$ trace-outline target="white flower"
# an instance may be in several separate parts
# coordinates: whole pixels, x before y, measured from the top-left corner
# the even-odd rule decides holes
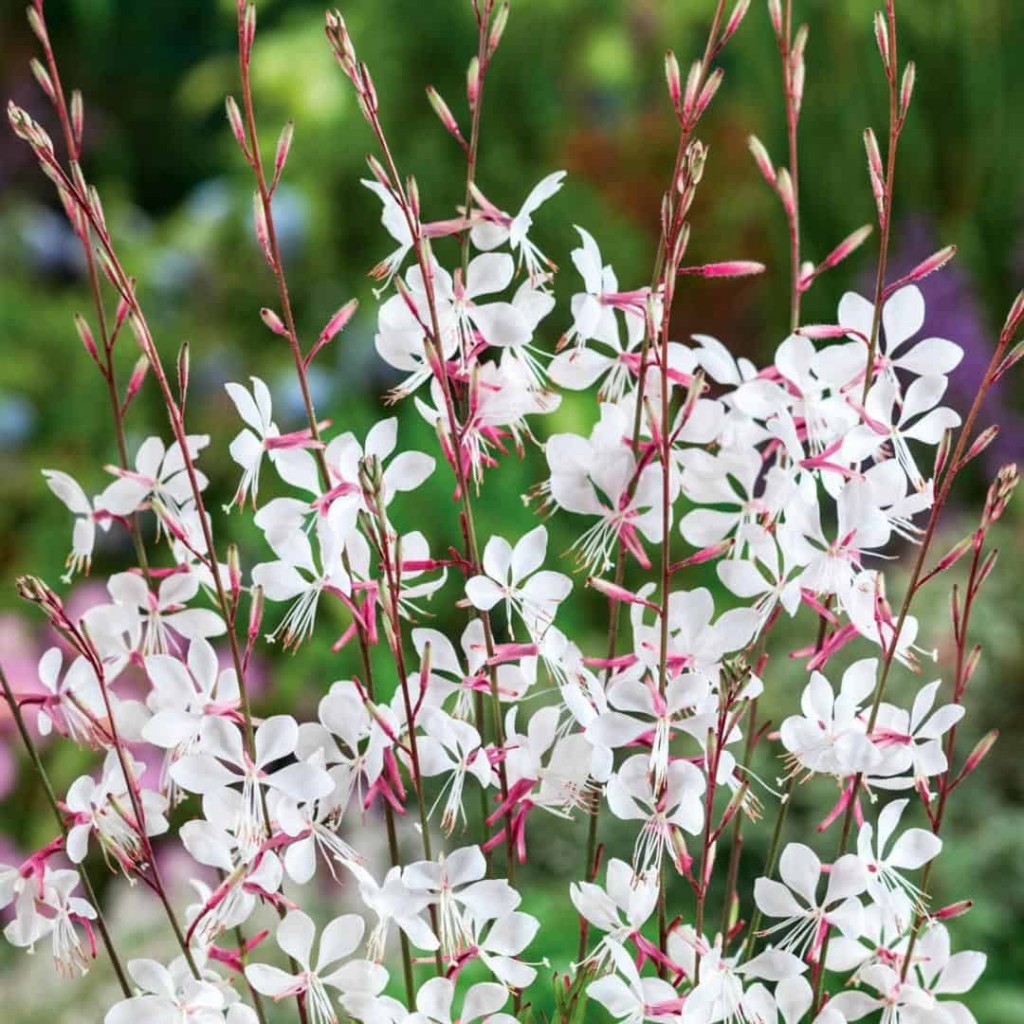
[[[387,970],[380,965],[362,959],[339,963],[351,955],[361,942],[365,926],[362,918],[354,914],[343,915],[332,920],[322,929],[316,959],[311,959],[316,929],[313,920],[301,910],[292,910],[283,918],[276,931],[277,946],[297,964],[300,970],[293,974],[268,964],[250,964],[245,969],[246,978],[257,991],[278,1001],[290,996],[304,995],[311,1024],[336,1024],[338,1017],[327,990],[328,986],[343,994],[351,988],[361,991],[371,988],[381,991],[387,980]]]
[[[783,934],[778,949],[794,953],[811,962],[816,960],[829,925],[835,927],[847,937],[857,937],[862,926],[863,906],[856,897],[867,887],[867,870],[857,855],[849,854],[840,857],[831,867],[824,897],[819,900],[817,893],[822,873],[822,865],[815,852],[803,844],[791,843],[784,848],[779,861],[779,872],[785,884],[763,877],[755,881],[755,902],[762,913],[771,918],[782,918],[780,922],[764,930],[763,935]]]
[[[463,998],[461,1014],[457,1018],[459,1024],[468,1024],[479,1019],[485,1024],[514,1024],[515,1018],[508,1014],[498,1012],[507,1002],[509,995],[508,989],[501,985],[489,982],[480,982],[468,988]],[[456,988],[455,983],[447,978],[436,977],[430,979],[420,986],[416,996],[416,1011],[405,1018],[402,1024],[452,1024],[452,1009]]]
[[[605,975],[587,985],[587,995],[602,1005],[610,1015],[622,1024],[641,1024],[645,1021],[664,1022],[668,1024],[679,1020],[680,999],[672,985],[657,977],[641,977],[632,959],[619,943],[609,942],[609,948],[617,973]]]
[[[503,600],[510,628],[513,608],[518,612],[532,638],[541,637],[553,622],[558,607],[571,591],[571,582],[567,576],[553,571],[539,570],[543,563],[547,547],[547,529],[540,525],[520,539],[514,548],[503,538],[495,536],[488,541],[483,554],[483,574],[471,577],[466,583],[466,593],[472,605],[480,610],[489,610]]]
[[[212,981],[195,979],[184,957],[178,957],[167,968],[157,961],[149,959],[131,959],[127,965],[128,972],[142,994],[115,1003],[104,1018],[104,1024],[173,1024],[219,1024],[223,1021],[227,1002],[223,988]]]

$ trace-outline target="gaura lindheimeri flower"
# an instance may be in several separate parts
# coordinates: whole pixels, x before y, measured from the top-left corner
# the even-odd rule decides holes
[[[863,906],[857,898],[867,888],[867,868],[855,854],[844,855],[831,866],[824,896],[818,897],[823,866],[814,851],[801,843],[789,843],[779,859],[779,870],[783,883],[760,877],[755,884],[755,902],[765,916],[782,920],[762,931],[765,936],[777,936],[778,948],[795,954],[813,964],[817,959],[829,927],[834,927],[848,937],[857,936],[862,925]]]
[[[518,613],[532,638],[540,638],[552,624],[558,607],[571,591],[571,581],[563,574],[541,569],[547,549],[547,529],[540,525],[520,539],[514,548],[501,537],[492,537],[484,548],[482,574],[471,577],[466,584],[466,593],[472,606],[487,611],[503,601],[510,629],[513,609]]]

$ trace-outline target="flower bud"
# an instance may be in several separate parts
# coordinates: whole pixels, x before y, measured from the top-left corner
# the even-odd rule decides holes
[[[958,901],[931,913],[931,919],[942,921],[948,920],[962,916],[970,911],[973,906],[973,900],[967,899]]]
[[[97,347],[89,325],[82,315],[75,313],[75,325],[81,341],[88,354],[99,367],[100,364]]]
[[[42,64],[38,59],[34,58],[30,62],[30,68],[34,77],[47,97],[51,102],[56,103],[56,95],[52,81],[48,73]]]
[[[70,106],[70,116],[72,129],[72,133],[76,146],[80,149],[82,145],[84,133],[84,106],[82,94],[80,90],[76,89],[72,91]]]
[[[285,325],[277,313],[267,307],[263,307],[260,311],[260,316],[264,324],[274,333],[283,337],[288,337],[289,333]]]
[[[226,113],[232,133],[248,160],[249,154],[245,136],[245,128],[240,110],[233,96],[228,95],[225,101]]]
[[[470,110],[474,111],[479,98],[480,88],[480,65],[478,57],[474,56],[470,62],[467,69],[467,99]]]
[[[883,13],[877,10],[874,17],[874,31],[876,40],[884,68],[888,76],[891,64],[891,55],[888,29]]]
[[[667,50],[665,56],[665,72],[670,98],[674,109],[678,115],[681,108],[682,89],[680,70],[677,59],[673,51]]]
[[[899,117],[901,121],[905,118],[912,98],[916,75],[916,70],[914,62],[912,61],[906,65],[902,79],[900,92],[899,107]]]
[[[752,135],[748,139],[748,146],[762,175],[769,184],[774,186],[776,182],[776,172],[765,147],[756,136]]]
[[[717,48],[719,51],[729,41],[738,29],[749,9],[750,4],[750,0],[737,0],[732,12],[722,32]]]
[[[273,178],[270,188],[271,193],[275,190],[280,180],[281,175],[290,150],[294,134],[294,120],[289,120],[283,128],[279,137],[275,153]]]
[[[177,360],[177,370],[179,394],[179,400],[183,409],[185,407],[190,375],[190,348],[187,340],[180,345]]]
[[[768,11],[772,27],[777,37],[781,37],[783,26],[783,18],[780,0],[768,0]]]
[[[447,131],[460,142],[465,142],[458,124],[450,109],[438,92],[433,86],[428,86],[426,90],[427,96],[432,108]]]
[[[510,11],[510,4],[506,1],[498,10],[491,23],[488,34],[486,51],[488,58],[492,56],[499,45],[507,25]]]

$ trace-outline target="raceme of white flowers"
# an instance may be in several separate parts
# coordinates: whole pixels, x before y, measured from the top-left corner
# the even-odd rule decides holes
[[[216,522],[196,501],[208,481],[194,468],[211,438],[149,439],[95,498],[63,470],[45,470],[48,485],[75,517],[68,576],[88,568],[98,530],[124,529],[137,512],[155,512],[166,558],[110,576],[106,600],[69,627],[79,642],[43,655],[31,726],[103,755],[60,799],[68,834],[0,875],[7,940],[25,949],[48,944],[61,971],[85,970],[96,952],[97,910],[82,894],[77,866],[93,851],[131,880],[154,877],[153,851],[176,843],[194,863],[194,902],[176,909],[188,954],[167,963],[129,958],[131,996],[112,1005],[105,1021],[252,1024],[255,998],[298,1001],[308,1021],[509,1024],[549,956],[513,873],[556,820],[611,815],[632,829],[632,845],[564,887],[564,910],[581,915],[585,945],[572,973],[617,1022],[841,1024],[880,1013],[885,1024],[965,1024],[975,1019],[959,1000],[985,967],[982,953],[951,952],[949,932],[918,883],[942,846],[919,808],[946,769],[945,738],[964,713],[926,672],[910,708],[871,701],[890,645],[899,671],[921,666],[917,619],[895,617],[885,599],[884,560],[918,540],[934,499],[935,450],[961,418],[942,402],[962,351],[949,340],[921,336],[925,300],[913,284],[885,300],[878,358],[868,363],[873,303],[853,293],[841,299],[834,340],[790,334],[760,370],[705,334],[658,345],[663,296],[645,285],[625,289],[586,229],[569,257],[575,290],[567,309],[555,305],[554,266],[528,235],[565,180],[561,171],[539,182],[513,217],[475,191],[464,268],[454,244],[450,264],[415,241],[394,192],[370,181],[395,248],[385,259],[374,343],[398,381],[392,393],[438,433],[440,458],[402,447],[398,418],[384,418],[363,437],[331,427],[321,438],[278,430],[269,387],[258,378],[226,384],[241,424],[228,450],[242,473],[232,506],[253,509],[266,549],[255,565],[211,564],[203,553]],[[772,622],[803,612],[824,639],[799,655],[808,671],[798,704],[767,738],[791,782],[823,777],[838,803],[829,820],[858,803],[850,851],[827,863],[805,843],[789,843],[742,901],[740,932],[717,934],[718,913],[699,923],[691,905],[667,906],[668,935],[658,936],[660,892],[673,874],[701,897],[727,820],[779,807],[779,794],[749,773],[744,754],[751,706],[774,680],[754,670]],[[431,550],[423,532],[400,533],[392,519],[415,518],[420,487],[437,472],[485,507],[488,480],[515,446],[542,449],[548,475],[530,492],[536,509],[576,528],[570,552],[553,551],[543,522],[521,536],[478,536],[479,563]],[[238,634],[243,671],[257,645],[384,646],[394,657],[393,698],[364,674],[319,681],[316,718],[251,718],[236,667],[223,668],[217,650]],[[590,584],[625,612],[617,648],[582,649],[563,629],[563,607]],[[366,835],[420,813],[425,855],[383,867],[365,855]],[[666,535],[718,574],[719,597],[674,570],[668,594],[659,596],[656,565]],[[551,435],[542,424],[568,390],[594,398],[590,427]],[[447,637],[423,614],[446,586],[465,614],[462,632]],[[237,936],[266,907],[279,921],[242,950]],[[225,622],[217,591],[251,599],[252,615]],[[412,999],[401,999],[400,944],[421,980]],[[832,996],[813,1014],[813,983],[824,969]],[[358,910],[331,911],[334,890]],[[121,683],[141,672],[143,694]],[[325,623],[352,621],[341,637]]]

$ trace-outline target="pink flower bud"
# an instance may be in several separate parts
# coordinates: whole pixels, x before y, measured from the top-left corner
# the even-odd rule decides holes
[[[179,398],[182,408],[185,405],[189,382],[190,374],[190,350],[188,341],[183,341],[180,347],[177,360],[177,370],[179,394]]]
[[[973,906],[973,900],[965,899],[948,905],[934,912],[930,915],[933,920],[945,921],[962,916],[970,911]]]
[[[915,63],[912,61],[906,65],[902,79],[900,92],[899,107],[899,117],[901,121],[905,118],[912,98],[916,74]]]
[[[274,333],[283,337],[288,337],[289,333],[284,323],[276,312],[267,307],[263,307],[260,311],[260,316],[264,324]]]
[[[993,729],[986,734],[976,745],[968,757],[955,783],[957,784],[977,769],[977,768],[989,753],[997,740],[999,735],[999,729]]]
[[[254,195],[254,223],[256,235],[260,248],[267,263],[271,270],[276,270],[276,263],[270,246],[269,233],[265,209],[260,195],[258,191]]]
[[[291,147],[294,133],[294,121],[289,120],[283,128],[279,137],[275,153],[273,178],[270,188],[271,193],[275,190],[279,181]]]
[[[303,361],[306,369],[320,350],[332,341],[334,337],[344,329],[358,308],[358,299],[353,299],[344,305],[332,316],[323,329],[314,345]]]
[[[82,94],[80,90],[74,89],[71,94],[70,113],[72,132],[76,145],[79,149],[82,144],[84,132],[84,106]]]
[[[1016,297],[1007,316],[1003,329],[1003,335],[1010,339],[1016,332],[1024,318],[1024,291],[1021,291]]]
[[[691,66],[684,89],[682,106],[684,119],[690,120],[699,94],[703,72],[703,63],[697,60]]]
[[[891,57],[888,29],[884,16],[879,10],[874,17],[874,31],[877,44],[885,71],[888,75],[890,69]]]
[[[493,55],[499,45],[507,25],[510,11],[510,4],[506,1],[498,10],[489,28],[486,50],[488,59]]]
[[[679,64],[673,51],[667,50],[665,57],[665,73],[670,97],[674,110],[679,114],[681,106],[682,88]]]
[[[466,144],[458,124],[450,109],[438,92],[433,86],[428,86],[426,91],[429,102],[446,130],[461,143]]]
[[[776,190],[787,216],[793,217],[796,209],[796,205],[791,176],[786,168],[782,168],[777,172],[776,186]]]
[[[589,577],[586,582],[587,586],[593,588],[614,602],[641,605],[654,611],[660,613],[659,606],[642,598],[621,586],[609,581],[594,577]]]
[[[149,369],[149,360],[144,354],[137,361],[130,376],[126,390],[125,398],[122,407],[122,412],[126,410],[135,396],[141,388]]]
[[[480,88],[480,65],[478,57],[473,57],[467,69],[467,99],[469,107],[471,111],[475,110],[479,98]]]
[[[798,335],[814,340],[824,340],[845,337],[851,333],[850,329],[841,325],[815,324],[801,326],[794,332]]]
[[[767,151],[764,146],[756,136],[751,135],[748,139],[748,147],[755,160],[760,171],[765,179],[769,184],[774,186],[776,183],[776,173]]]
[[[87,352],[96,364],[100,366],[97,347],[90,328],[84,317],[80,314],[75,314],[75,325],[82,343]]]
[[[689,267],[680,267],[678,273],[682,275],[698,276],[708,278],[752,276],[763,273],[766,269],[765,265],[760,262],[735,260]]]
[[[42,64],[38,59],[34,58],[30,62],[30,67],[33,75],[47,97],[52,102],[56,103],[56,95],[52,81],[48,73]]]
[[[780,0],[768,0],[768,7],[769,15],[772,27],[777,37],[781,37],[783,26],[783,18]]]
[[[701,117],[716,94],[724,77],[724,72],[722,68],[716,68],[708,78],[700,92],[693,113],[695,119]]]
[[[955,245],[950,245],[938,251],[917,265],[907,274],[888,286],[882,296],[887,297],[905,285],[919,281],[940,269],[956,255],[957,249]]]
[[[248,159],[248,148],[246,142],[244,125],[241,113],[236,101],[230,94],[225,100],[225,104],[227,116],[231,130],[238,144]]]
[[[40,11],[33,7],[29,7],[26,11],[27,21],[33,33],[42,45],[45,47],[49,46],[47,30]]]
[[[749,9],[750,5],[750,0],[737,0],[737,1],[722,33],[716,49],[720,50],[728,42],[738,29]]]

